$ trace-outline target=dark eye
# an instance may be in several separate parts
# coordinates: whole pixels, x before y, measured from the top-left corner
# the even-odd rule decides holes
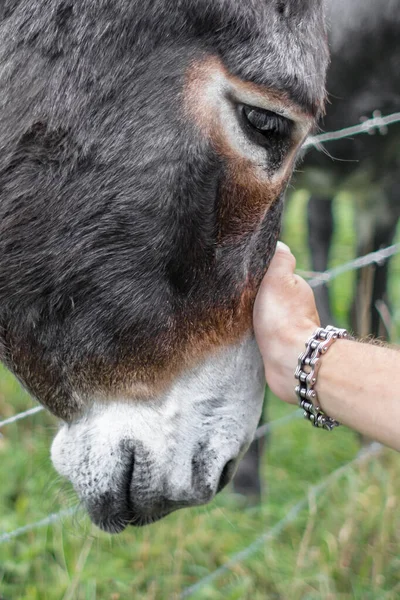
[[[276,113],[267,110],[244,105],[242,109],[243,116],[245,123],[257,133],[265,137],[267,141],[272,138],[276,140],[276,137],[282,138],[289,137],[291,132],[293,123],[288,119]]]

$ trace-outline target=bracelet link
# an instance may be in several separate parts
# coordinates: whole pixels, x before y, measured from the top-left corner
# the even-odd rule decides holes
[[[318,395],[314,388],[317,382],[318,373],[321,365],[321,358],[329,349],[337,339],[352,339],[346,330],[337,328],[330,325],[325,328],[318,328],[313,335],[305,344],[306,350],[300,354],[297,367],[295,373],[295,378],[298,382],[295,392],[299,400],[299,405],[304,411],[305,418],[311,422],[314,427],[331,431],[340,425],[338,422],[324,413],[319,404]]]

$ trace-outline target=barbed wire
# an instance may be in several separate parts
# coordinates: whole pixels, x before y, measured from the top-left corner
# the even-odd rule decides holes
[[[388,132],[388,127],[393,124],[400,122],[400,111],[383,117],[382,114],[378,109],[373,114],[372,118],[365,117],[360,124],[332,132],[325,133],[309,137],[302,146],[305,148],[315,147],[317,149],[322,149],[322,145],[327,142],[335,141],[356,136],[362,134],[369,134],[371,135],[377,132],[385,136]]]
[[[355,259],[337,267],[335,267],[325,272],[317,273],[312,273],[312,277],[308,282],[311,287],[316,288],[322,286],[343,274],[350,271],[355,271],[373,265],[381,266],[392,257],[400,253],[400,243],[399,243]]]
[[[374,443],[366,449],[361,450],[353,460],[338,468],[317,484],[309,488],[307,494],[296,504],[291,508],[287,515],[266,532],[260,536],[247,547],[234,555],[225,563],[220,567],[191,586],[187,588],[180,594],[179,599],[182,600],[188,598],[199,591],[207,585],[212,583],[222,575],[227,572],[239,563],[242,563],[260,549],[266,542],[270,541],[276,537],[290,524],[295,520],[303,509],[305,509],[308,503],[310,494],[317,496],[322,492],[335,480],[339,478],[352,468],[359,466],[368,460],[379,455],[382,451],[383,447],[378,443]]]

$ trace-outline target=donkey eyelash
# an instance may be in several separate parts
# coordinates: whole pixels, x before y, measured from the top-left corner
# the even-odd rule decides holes
[[[282,138],[289,137],[291,133],[293,124],[290,120],[283,116],[271,111],[246,105],[242,105],[241,111],[243,120],[246,128],[256,134],[259,142],[261,143],[270,141],[272,137],[278,136]]]

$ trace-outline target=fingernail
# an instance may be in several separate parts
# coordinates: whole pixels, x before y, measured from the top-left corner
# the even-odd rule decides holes
[[[289,247],[284,243],[280,241],[278,241],[277,244],[277,248],[278,250],[291,253],[291,251]]]

